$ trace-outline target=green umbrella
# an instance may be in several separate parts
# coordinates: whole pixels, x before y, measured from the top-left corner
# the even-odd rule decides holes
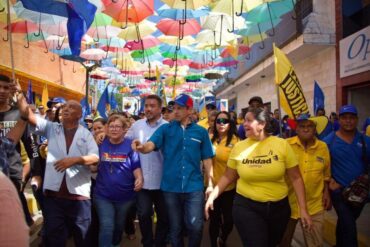
[[[157,46],[155,47],[154,47],[147,49],[143,50],[145,51],[141,50],[137,50],[132,52],[131,55],[134,58],[139,58],[143,57],[144,52],[145,54],[145,56],[149,56],[153,55],[158,52],[159,52],[159,47]]]
[[[96,13],[95,16],[93,23],[92,22],[91,26],[96,26],[94,27],[101,26],[107,26],[112,24],[112,18],[109,16],[103,13]]]
[[[273,21],[280,18],[283,15],[293,10],[294,8],[294,0],[281,0],[283,1],[267,2],[266,2],[256,7],[247,13],[247,16],[245,17],[246,21],[257,23],[270,22],[273,33],[268,35],[273,36],[275,33]]]
[[[199,80],[204,77],[202,76],[204,75],[195,74],[191,74],[193,75],[189,75],[184,78],[187,80],[193,80],[191,81],[195,80],[193,81],[198,80]]]
[[[30,42],[34,42],[42,40],[45,38],[47,38],[48,35],[46,33],[42,34],[45,36],[39,35],[36,34],[38,33],[27,33],[24,38],[24,40],[27,40],[27,37]]]

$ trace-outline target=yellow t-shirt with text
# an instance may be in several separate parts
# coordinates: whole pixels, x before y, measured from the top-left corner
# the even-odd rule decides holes
[[[249,138],[236,144],[231,152],[228,163],[229,168],[236,169],[239,176],[236,188],[237,193],[245,197],[259,202],[278,201],[284,198],[288,195],[288,186],[285,180],[285,173],[287,168],[291,168],[297,166],[298,162],[292,149],[286,140],[274,136],[270,136],[262,141],[257,141]]]
[[[198,122],[197,124],[203,127],[207,130],[209,129],[208,117],[205,118],[199,121]]]
[[[226,169],[228,160],[232,149],[238,141],[238,138],[234,135],[227,147],[226,145],[227,137],[223,138],[220,142],[220,143],[215,142],[213,143],[213,147],[215,151],[215,155],[213,158],[213,184],[216,185],[224,173]],[[235,183],[230,184],[225,190],[226,192],[235,188]]]

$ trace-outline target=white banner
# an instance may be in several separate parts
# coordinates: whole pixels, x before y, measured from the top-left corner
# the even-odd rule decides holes
[[[340,76],[341,78],[360,73],[366,71],[370,70],[370,26],[369,26],[351,35],[340,41]]]

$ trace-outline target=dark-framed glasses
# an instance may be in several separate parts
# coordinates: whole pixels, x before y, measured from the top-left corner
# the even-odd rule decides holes
[[[226,124],[230,123],[230,120],[225,118],[218,118],[217,120],[216,118],[216,123],[219,124]]]

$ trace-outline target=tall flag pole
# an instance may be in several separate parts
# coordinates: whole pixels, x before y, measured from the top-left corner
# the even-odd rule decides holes
[[[275,82],[277,86],[278,105],[280,105],[288,115],[291,118],[296,119],[300,114],[307,113],[308,115],[309,111],[308,106],[301,86],[292,65],[284,53],[278,48],[277,48],[274,43],[273,47],[274,51],[275,71]]]

